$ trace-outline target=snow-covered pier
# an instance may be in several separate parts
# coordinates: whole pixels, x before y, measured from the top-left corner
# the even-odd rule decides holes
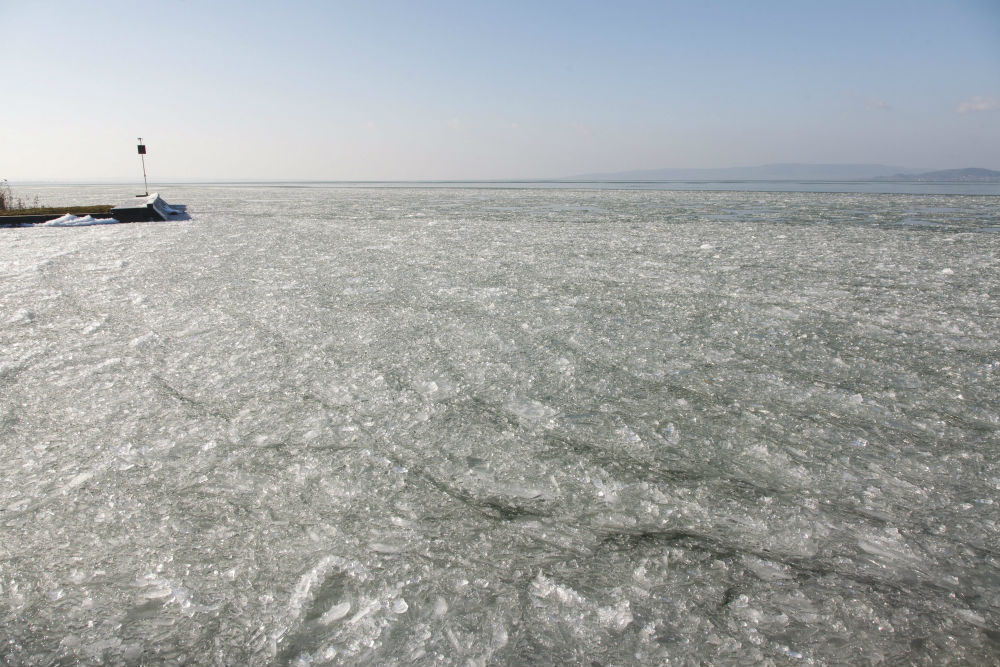
[[[128,202],[112,208],[108,211],[100,210],[86,212],[82,218],[67,213],[57,208],[48,213],[0,217],[0,226],[14,227],[39,225],[62,226],[78,226],[82,224],[103,224],[117,222],[128,223],[187,219],[183,207],[171,207],[156,193],[152,193],[134,202]],[[94,207],[98,210],[106,207]]]

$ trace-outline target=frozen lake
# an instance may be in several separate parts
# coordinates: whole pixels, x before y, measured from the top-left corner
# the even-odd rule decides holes
[[[1000,663],[1000,202],[996,196],[624,190],[202,186],[164,189],[166,202],[187,205],[191,222],[0,230],[0,662],[6,665],[747,665],[983,665]],[[47,204],[119,200],[126,188],[29,189]]]

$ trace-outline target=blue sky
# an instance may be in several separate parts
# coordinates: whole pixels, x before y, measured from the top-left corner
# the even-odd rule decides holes
[[[323,180],[542,178],[649,168],[743,166],[781,162],[876,163],[925,168],[1000,167],[1000,2],[993,0],[794,2],[402,2],[227,2],[168,0],[154,3],[0,0],[0,62],[4,62],[0,108],[0,177],[12,181],[130,179],[138,169],[135,137],[145,138],[152,179],[298,179]]]

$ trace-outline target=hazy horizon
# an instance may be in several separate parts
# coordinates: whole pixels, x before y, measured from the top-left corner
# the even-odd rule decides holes
[[[632,1],[611,8],[599,3],[510,3],[501,7],[451,3],[295,3],[278,8],[263,2],[241,3],[237,13],[224,3],[178,3],[149,9],[114,0],[94,6],[65,2],[0,4],[7,97],[0,133],[0,176],[13,182],[129,182],[139,173],[135,139],[144,137],[151,181],[275,180],[360,181],[561,179],[586,174],[677,168],[698,169],[780,164],[877,164],[929,170],[974,167],[1000,170],[1000,6],[984,1],[847,3],[830,6],[788,2],[769,3],[766,8],[726,1],[706,7]]]
[[[149,182],[150,189],[157,185],[208,184],[229,184],[260,183],[264,184],[301,183],[352,183],[367,184],[390,183],[519,183],[627,181],[676,181],[709,182],[727,180],[773,182],[848,181],[883,180],[886,175],[921,174],[947,170],[872,164],[825,164],[779,163],[764,165],[754,165],[708,168],[674,168],[576,174],[548,177],[514,177],[491,179],[433,178],[421,179],[330,179],[308,178],[161,178]],[[141,170],[130,176],[99,178],[84,180],[35,179],[9,182],[13,186],[54,185],[130,185],[141,181]],[[842,172],[842,175],[816,175],[825,172]],[[801,168],[799,174],[795,173],[795,168]]]

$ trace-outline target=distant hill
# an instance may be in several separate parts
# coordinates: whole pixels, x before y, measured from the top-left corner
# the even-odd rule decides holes
[[[758,180],[854,181],[879,179],[896,180],[901,174],[905,177],[921,173],[927,170],[875,164],[794,164],[773,164],[757,166],[705,169],[692,169],[676,168],[628,171],[579,175],[565,180],[618,181],[727,181]]]
[[[965,168],[915,173],[898,173],[888,177],[882,177],[872,180],[887,181],[928,182],[956,182],[979,183],[1000,183],[1000,171],[978,168]]]

